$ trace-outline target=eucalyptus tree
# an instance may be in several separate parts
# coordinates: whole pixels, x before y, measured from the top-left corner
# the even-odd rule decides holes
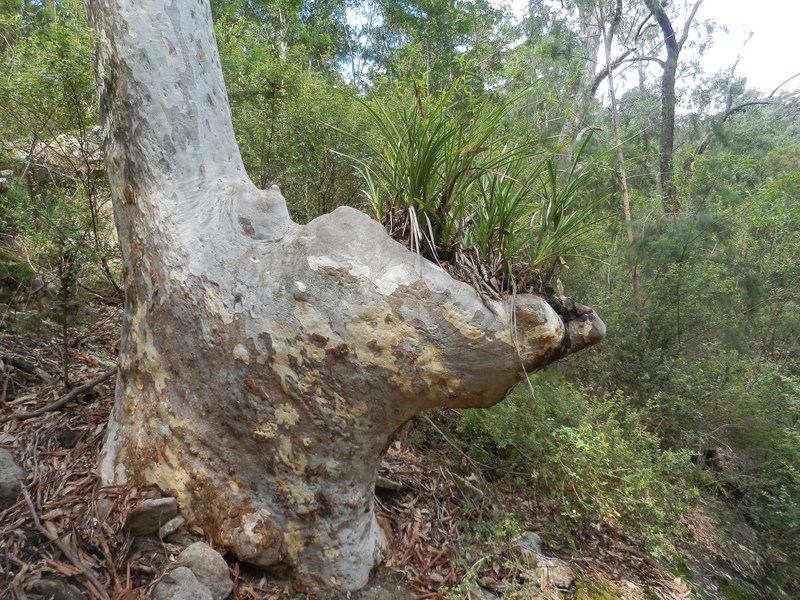
[[[412,0],[401,2],[375,0],[366,4],[366,9],[373,13],[367,21],[363,32],[366,45],[365,57],[371,64],[374,75],[386,75],[392,83],[424,76],[429,89],[444,89],[467,70],[486,77],[497,70],[507,42],[508,31],[503,11],[487,0],[468,2],[461,0]]]
[[[618,167],[618,175],[623,208],[623,215],[628,245],[634,245],[634,233],[632,222],[628,176],[623,149],[618,103],[614,75],[614,60],[612,56],[612,49],[614,42],[614,37],[618,31],[622,22],[623,6],[623,0],[617,0],[608,25],[607,16],[601,4],[595,8],[595,20],[602,35],[605,63],[603,70],[607,81],[611,112],[612,124]],[[637,312],[641,312],[643,306],[639,276],[635,259],[631,269],[631,278],[634,308]]]
[[[603,322],[590,310],[561,315],[540,296],[524,294],[486,301],[472,288],[389,238],[381,225],[352,208],[341,208],[302,227],[291,220],[279,189],[257,190],[246,174],[234,136],[208,4],[194,0],[87,0],[88,19],[100,35],[101,110],[108,133],[107,160],[119,236],[127,277],[116,399],[100,464],[101,476],[106,483],[152,485],[177,498],[183,513],[241,559],[264,568],[279,568],[314,589],[358,590],[380,558],[386,541],[373,511],[374,483],[383,448],[394,430],[417,412],[432,406],[479,407],[495,404],[528,372],[597,341],[605,334]]]
[[[302,45],[312,68],[317,69],[334,67],[348,49],[348,30],[346,8],[346,0],[212,0],[212,13],[216,22],[222,19],[234,22],[241,21],[262,28],[266,35],[263,41],[269,44],[276,55],[284,59],[288,47]]]
[[[351,203],[357,193],[357,185],[350,166],[331,150],[344,151],[348,142],[331,129],[319,126],[322,121],[331,122],[343,128],[355,127],[353,120],[357,118],[348,99],[337,89],[346,86],[335,67],[335,54],[323,60],[315,49],[296,39],[284,47],[275,43],[276,35],[270,19],[264,20],[229,11],[217,14],[215,26],[237,139],[246,169],[257,186],[264,188],[279,180],[293,199],[290,208],[295,217],[304,221],[346,203]]]
[[[690,6],[685,2],[685,16],[681,31],[676,31],[673,22],[676,18],[667,12],[667,3],[660,0],[644,0],[646,5],[656,20],[662,33],[666,56],[662,63],[661,92],[661,142],[659,166],[659,181],[664,213],[673,214],[680,212],[681,206],[674,180],[673,161],[675,133],[675,114],[677,101],[675,88],[680,54],[685,45],[691,31],[692,23],[703,0],[695,0]]]

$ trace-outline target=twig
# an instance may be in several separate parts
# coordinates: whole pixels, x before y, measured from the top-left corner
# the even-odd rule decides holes
[[[47,412],[58,410],[77,397],[116,374],[117,370],[117,365],[101,374],[94,379],[76,388],[58,400],[45,406],[35,410],[14,415],[11,417],[19,420],[26,419],[42,415]]]
[[[479,467],[493,471],[497,471],[511,475],[520,476],[528,476],[531,474],[523,472],[510,470],[495,466],[478,461],[469,456],[466,452],[456,445],[427,415],[421,414],[419,416],[425,419],[438,434],[466,460],[475,467]],[[524,456],[524,453],[514,444],[514,448]],[[452,412],[459,414],[457,410],[451,409]]]
[[[453,442],[446,435],[427,415],[421,414],[420,416],[427,421],[430,426],[454,449],[465,459],[474,466],[489,467],[489,466],[474,460]]]
[[[86,578],[96,593],[104,600],[109,600],[109,597],[104,586],[99,581],[95,575],[61,538],[49,528],[44,526],[41,522],[36,511],[27,488],[23,486],[22,492],[36,527],[42,534],[55,544],[72,563]]]
[[[10,375],[6,374],[3,384],[2,392],[2,396],[0,396],[0,404],[4,409],[7,405],[6,400],[7,395],[7,391],[10,380]]]
[[[47,383],[52,385],[56,380],[52,376],[37,366],[26,361],[14,357],[4,356],[3,361],[18,369],[35,375]]]

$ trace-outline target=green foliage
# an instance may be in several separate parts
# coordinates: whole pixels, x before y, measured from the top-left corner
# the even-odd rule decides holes
[[[332,121],[344,129],[361,129],[354,111],[334,91],[339,79],[336,74],[314,69],[309,49],[301,43],[277,45],[271,32],[274,22],[244,18],[226,10],[217,17],[216,29],[239,148],[250,176],[259,187],[265,188],[275,184],[280,185],[294,218],[302,222],[351,202],[357,191],[357,181],[349,164],[330,149],[346,150],[350,139],[320,124],[321,119]]]
[[[102,138],[97,127],[96,98],[92,69],[92,56],[95,40],[86,25],[82,1],[67,0],[56,3],[14,3],[13,10],[0,10],[0,29],[5,30],[0,47],[0,139],[2,143],[2,166],[15,172],[11,189],[0,197],[0,222],[10,252],[19,254],[35,275],[14,290],[8,289],[4,301],[24,310],[24,318],[4,324],[17,329],[46,322],[59,324],[62,337],[62,375],[67,383],[69,375],[69,328],[82,323],[87,316],[80,289],[89,286],[111,294],[119,292],[113,265],[117,256],[115,240],[110,230],[110,215],[102,210],[110,196],[102,168],[101,146]]]
[[[422,77],[429,89],[446,89],[466,73],[466,66],[485,82],[492,81],[507,52],[512,32],[499,7],[486,0],[470,2],[453,2],[449,0],[409,0],[405,2],[379,0],[373,3],[362,3],[365,21],[359,32],[359,38],[368,42],[362,51],[367,73],[374,76],[379,74],[393,84]]]
[[[20,11],[3,16],[5,27],[13,28],[13,34],[3,38],[6,47],[0,47],[0,70],[4,76],[0,79],[0,138],[7,142],[22,138],[29,142],[48,142],[61,134],[85,134],[94,123],[96,99],[91,64],[93,37],[86,26],[82,3],[75,0],[67,0],[43,15],[41,8],[26,3]]]
[[[622,600],[620,594],[614,591],[606,581],[598,578],[587,578],[579,577],[575,583],[575,600]]]
[[[503,403],[485,411],[464,411],[458,425],[459,431],[470,441],[472,450],[481,461],[501,460],[507,469],[515,471],[540,499],[545,499],[559,512],[563,526],[572,531],[578,530],[590,521],[601,520],[618,528],[655,550],[680,532],[679,516],[692,505],[696,492],[687,483],[691,477],[691,465],[687,452],[663,450],[661,438],[645,429],[646,415],[630,409],[630,400],[620,395],[592,399],[584,396],[557,377],[538,375],[530,379],[537,396],[532,399],[528,385],[520,385]]]
[[[111,239],[107,237],[99,247],[94,241],[94,231],[98,224],[97,219],[102,217],[94,216],[88,211],[86,202],[79,192],[67,196],[66,188],[56,189],[50,188],[36,196],[27,195],[25,188],[18,187],[19,193],[8,196],[2,206],[5,230],[14,232],[15,244],[22,252],[28,265],[34,265],[40,289],[51,296],[48,307],[51,318],[63,325],[73,325],[79,322],[82,303],[77,300],[79,281],[97,280],[102,277],[102,260],[110,258]],[[99,222],[99,227],[107,233],[110,229],[110,222]],[[16,290],[23,291],[22,300],[31,288]]]
[[[723,597],[729,600],[757,600],[757,598],[745,591],[734,582],[731,581],[722,577],[718,577],[717,580],[719,590]]]
[[[592,223],[592,210],[602,199],[589,204],[582,195],[588,172],[579,168],[583,146],[565,172],[558,170],[556,154],[546,152],[523,131],[503,128],[508,113],[525,93],[495,101],[488,95],[474,92],[471,79],[465,77],[441,94],[428,94],[421,83],[414,83],[412,92],[401,87],[394,102],[358,100],[379,130],[377,140],[359,139],[369,151],[369,158],[357,161],[376,215],[394,238],[404,240],[411,249],[456,271],[468,264],[498,291],[525,290],[558,265],[564,257],[579,256]]]

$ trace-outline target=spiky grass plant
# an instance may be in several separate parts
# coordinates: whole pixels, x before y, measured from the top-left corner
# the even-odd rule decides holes
[[[486,95],[473,93],[468,81],[461,79],[448,90],[436,95],[426,93],[420,84],[413,84],[413,94],[395,110],[377,99],[357,99],[377,129],[375,141],[351,135],[367,148],[368,159],[354,159],[367,187],[365,191],[377,216],[394,238],[493,296],[521,290],[539,291],[545,278],[568,257],[577,255],[592,224],[590,206],[579,200],[587,177],[579,172],[578,162],[587,144],[583,145],[569,169],[558,172],[556,152],[546,152],[524,132],[507,129],[504,122],[514,104],[524,93],[493,104]]]

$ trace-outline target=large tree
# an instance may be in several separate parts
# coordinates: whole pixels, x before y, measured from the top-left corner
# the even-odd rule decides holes
[[[379,224],[354,209],[341,208],[304,226],[292,223],[279,189],[259,190],[248,180],[236,145],[207,2],[192,0],[87,0],[88,18],[100,35],[101,110],[108,135],[107,160],[126,275],[126,295],[116,399],[100,469],[105,483],[153,485],[178,499],[182,511],[241,559],[263,567],[279,567],[312,588],[358,589],[382,555],[383,537],[373,512],[373,488],[382,450],[393,431],[414,414],[432,406],[483,407],[498,403],[523,374],[597,341],[605,334],[602,322],[588,308],[569,313],[532,294],[486,303],[474,290],[390,239]]]
[[[675,91],[679,56],[688,38],[694,18],[703,0],[695,0],[688,12],[682,31],[676,32],[666,9],[669,3],[663,0],[645,0],[646,5],[655,18],[661,30],[666,51],[666,59],[662,62],[661,93],[661,144],[659,164],[659,182],[664,212],[668,214],[678,214],[681,209],[680,201],[674,181],[673,165],[675,126],[675,115],[677,100]]]

